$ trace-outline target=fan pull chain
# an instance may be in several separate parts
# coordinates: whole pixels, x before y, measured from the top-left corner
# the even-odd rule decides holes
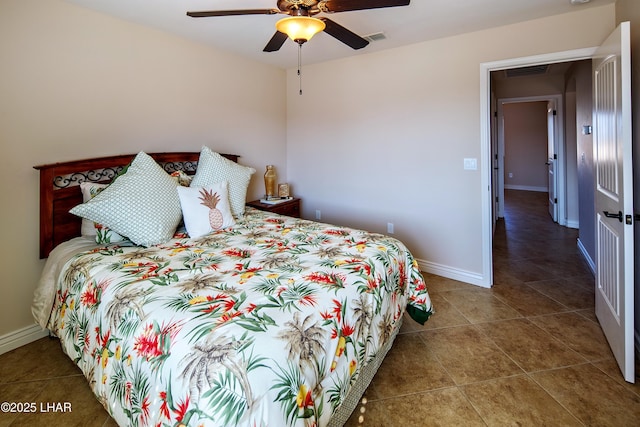
[[[302,65],[301,59],[302,43],[299,43],[298,58],[298,69],[297,71],[299,79],[299,95],[302,95],[302,84],[301,67],[301,63]]]

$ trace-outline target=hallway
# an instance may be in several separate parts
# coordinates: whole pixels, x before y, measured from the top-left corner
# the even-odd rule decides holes
[[[529,288],[542,294],[571,309],[594,309],[594,277],[577,247],[578,230],[560,226],[553,222],[548,212],[548,193],[513,190],[505,190],[505,218],[499,221],[494,236],[494,289],[498,294],[515,285],[524,285],[523,291],[529,292]]]

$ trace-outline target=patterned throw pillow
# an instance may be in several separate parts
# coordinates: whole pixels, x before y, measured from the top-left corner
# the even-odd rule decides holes
[[[126,239],[108,227],[89,220],[83,217],[81,228],[81,235],[90,237],[95,236],[96,243],[101,244],[106,244],[120,242],[126,240]],[[109,185],[90,182],[84,182],[79,185],[83,196],[83,202],[87,202],[105,189]]]
[[[138,245],[149,246],[165,242],[171,239],[182,216],[176,181],[168,174],[146,153],[140,152],[131,163],[126,172],[120,176],[110,185],[92,199],[71,209],[71,213],[101,224],[128,238]]]
[[[240,165],[224,157],[205,146],[203,146],[201,151],[195,176],[192,181],[191,186],[196,187],[204,187],[225,181],[229,182],[229,199],[232,214],[237,218],[244,214],[247,190],[251,177],[256,172],[253,168]]]
[[[235,222],[230,209],[228,197],[228,184],[225,180],[224,182],[205,187],[178,187],[178,192],[180,199],[181,206],[186,229],[191,238],[196,238],[215,231],[232,226]]]

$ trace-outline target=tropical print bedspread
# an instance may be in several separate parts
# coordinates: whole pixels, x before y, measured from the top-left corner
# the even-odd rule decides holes
[[[407,303],[428,317],[432,308],[425,284],[413,257],[399,241],[375,234],[251,210],[232,228],[193,240],[179,235],[165,245],[145,248],[118,243],[72,257],[60,276],[49,327],[61,340],[64,350],[82,370],[99,400],[120,425],[143,426],[205,425],[218,426],[325,426],[363,368],[389,339],[400,323]]]

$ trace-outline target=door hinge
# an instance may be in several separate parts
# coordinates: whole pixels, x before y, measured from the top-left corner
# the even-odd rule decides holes
[[[557,114],[557,110],[553,110],[553,116],[556,116]]]
[[[557,158],[557,154],[554,153],[554,157],[553,155],[554,160],[557,160],[558,156]]]
[[[558,199],[556,198],[554,198],[554,204],[557,204],[558,203]]]

